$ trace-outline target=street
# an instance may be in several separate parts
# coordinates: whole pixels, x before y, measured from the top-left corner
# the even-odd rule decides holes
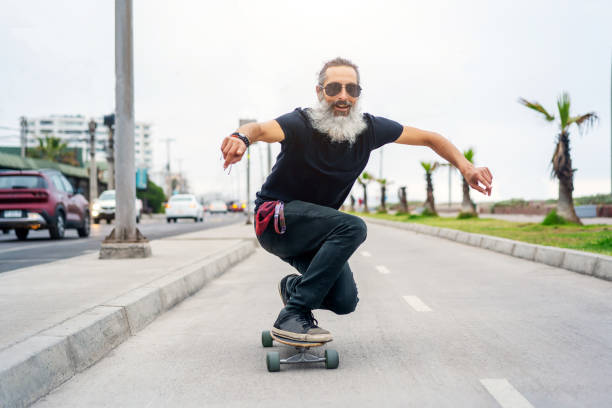
[[[337,370],[326,370],[322,364],[281,366],[281,373],[268,373],[264,359],[267,351],[278,350],[285,359],[292,350],[276,343],[271,350],[261,347],[260,332],[270,328],[282,305],[276,289],[279,278],[292,271],[291,267],[261,249],[148,326],[89,369],[71,379],[33,406],[39,407],[66,407],[269,406],[390,407],[610,407],[612,383],[612,283],[560,269],[425,235],[369,224],[367,240],[349,261],[359,288],[360,302],[355,313],[341,317],[325,311],[314,311],[320,325],[332,332],[335,341],[312,352],[321,355],[325,346],[339,351],[340,365]]]
[[[114,224],[107,224],[103,222],[99,224],[91,224],[91,235],[87,238],[79,238],[76,229],[67,229],[65,237],[60,240],[50,240],[48,230],[30,231],[27,240],[19,242],[13,230],[8,234],[0,233],[0,273],[17,269],[81,255],[90,251],[98,251],[103,240],[111,231]],[[237,222],[245,222],[244,213],[230,213],[226,215],[218,214],[207,214],[203,223],[196,223],[191,220],[180,220],[176,223],[167,223],[165,218],[149,218],[145,215],[138,227],[142,234],[150,240],[162,238],[209,228],[213,228]]]

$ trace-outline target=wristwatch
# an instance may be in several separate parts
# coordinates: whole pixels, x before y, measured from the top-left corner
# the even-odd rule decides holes
[[[244,142],[247,148],[250,146],[250,142],[248,138],[245,134],[239,132],[235,132],[230,135],[233,137],[235,137],[239,139]]]

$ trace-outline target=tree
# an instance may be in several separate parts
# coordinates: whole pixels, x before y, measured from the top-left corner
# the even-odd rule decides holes
[[[431,215],[437,215],[433,193],[433,189],[432,176],[433,172],[439,167],[439,162],[423,162],[422,160],[421,164],[425,171],[425,177],[427,184],[427,198],[424,204],[425,208],[424,213]]]
[[[461,211],[460,216],[473,216],[477,215],[476,211],[476,207],[471,199],[470,194],[470,188],[469,184],[466,179],[462,175],[463,193],[463,197],[461,207]],[[463,152],[464,156],[470,163],[474,164],[474,150],[471,148]]]
[[[162,188],[158,186],[149,179],[147,182],[147,189],[143,191],[139,190],[137,192],[137,197],[143,200],[144,208],[151,208],[154,213],[161,213],[163,208],[163,204],[166,200],[166,197],[164,193]]]
[[[360,176],[359,176],[357,180],[359,184],[363,187],[363,198],[364,208],[363,212],[365,213],[369,213],[369,211],[367,203],[367,186],[373,179],[373,177],[367,172],[362,172],[364,173]]]
[[[577,126],[581,134],[590,127],[597,121],[598,117],[595,112],[591,112],[576,116],[570,116],[570,98],[568,93],[564,92],[557,100],[557,105],[559,116],[559,126],[560,132],[557,136],[556,141],[556,145],[551,162],[552,166],[551,177],[559,179],[559,188],[557,209],[557,213],[562,217],[571,222],[582,224],[580,220],[576,215],[572,196],[574,187],[573,184],[573,174],[577,169],[572,168],[569,140],[569,128],[573,123]],[[545,120],[551,122],[555,120],[555,117],[547,112],[543,106],[537,102],[530,102],[520,97],[519,103],[544,115]]]
[[[386,204],[386,189],[388,185],[392,184],[392,182],[388,182],[386,179],[382,178],[378,179],[374,180],[379,183],[381,190],[381,203],[378,212],[383,213],[387,213]]]
[[[79,166],[75,151],[68,148],[67,143],[62,141],[62,139],[54,136],[45,136],[44,138],[38,137],[37,140],[39,144],[38,146],[32,149],[28,149],[28,157],[37,158],[75,166]]]
[[[409,209],[407,199],[406,186],[400,186],[398,190],[398,197],[400,204],[400,210],[399,212],[403,214],[407,214],[409,213]]]

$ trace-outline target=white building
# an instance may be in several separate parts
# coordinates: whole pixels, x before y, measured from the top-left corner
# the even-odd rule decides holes
[[[83,162],[89,161],[90,148],[88,124],[92,118],[82,115],[52,115],[31,118],[27,118],[28,129],[27,146],[34,147],[38,145],[37,137],[52,136],[57,137],[66,141],[69,147],[83,148]],[[153,158],[152,127],[151,123],[136,121],[135,126],[135,167],[151,170],[153,166]],[[109,130],[104,124],[103,116],[93,118],[97,122],[96,133],[96,161],[107,161],[107,153]]]

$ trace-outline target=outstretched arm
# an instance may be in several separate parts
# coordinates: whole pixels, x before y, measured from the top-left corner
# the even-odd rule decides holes
[[[284,140],[284,132],[276,120],[272,120],[267,122],[257,123],[249,123],[239,127],[236,131],[245,135],[251,144],[260,141],[269,143],[280,142]],[[226,136],[222,142],[221,149],[224,160],[224,170],[230,165],[239,162],[246,150],[246,144],[238,138],[230,136]]]
[[[492,175],[487,167],[476,167],[466,159],[462,153],[447,139],[437,133],[423,130],[412,127],[404,126],[402,133],[395,143],[410,145],[428,146],[438,154],[458,169],[471,187],[480,192],[490,196],[492,188]]]

